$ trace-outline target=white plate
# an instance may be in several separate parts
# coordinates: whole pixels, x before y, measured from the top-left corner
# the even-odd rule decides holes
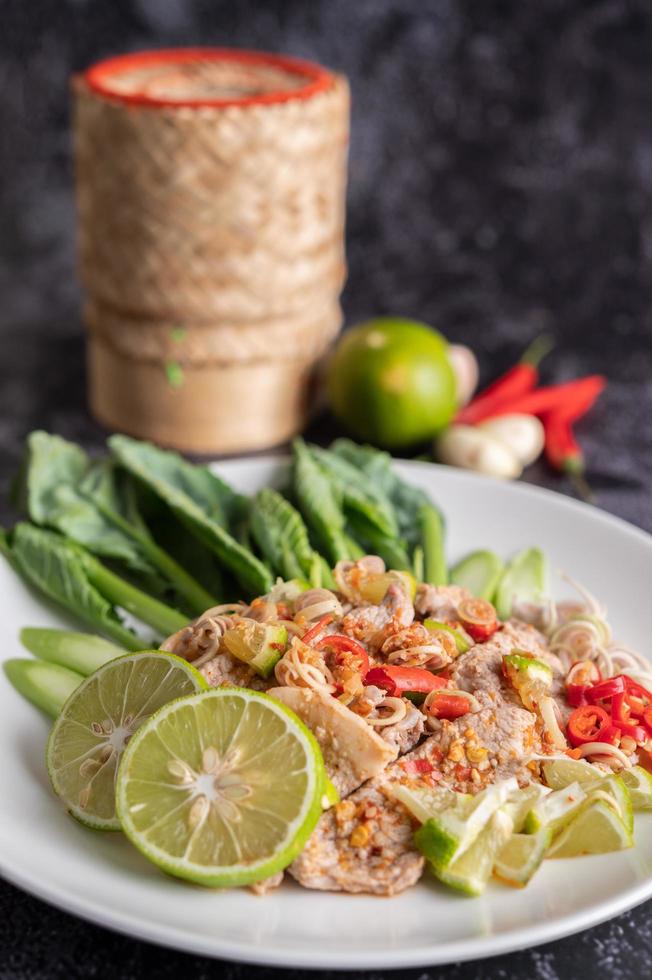
[[[307,892],[290,883],[267,898],[256,897],[246,890],[223,892],[203,890],[163,876],[118,835],[89,832],[64,813],[50,791],[43,760],[47,723],[0,679],[0,684],[0,743],[2,747],[2,801],[0,805],[0,869],[9,880],[65,910],[130,935],[188,951],[267,965],[324,968],[388,968],[429,965],[488,956],[552,940],[599,923],[652,896],[652,814],[636,815],[636,849],[619,854],[546,862],[529,886],[521,891],[493,884],[482,898],[466,900],[428,880],[398,897],[390,899]],[[430,491],[447,515],[449,556],[452,560],[477,547],[488,547],[505,556],[531,543],[545,547],[554,568],[565,568],[608,604],[617,637],[644,651],[652,634],[652,604],[648,590],[652,565],[652,537],[597,510],[543,490],[521,485],[507,485],[442,467],[419,463],[400,463],[401,474]],[[2,658],[22,655],[16,634],[22,625],[57,625],[64,621],[26,590],[4,563],[0,563]],[[220,473],[248,493],[269,481],[278,465],[271,458],[222,463]]]

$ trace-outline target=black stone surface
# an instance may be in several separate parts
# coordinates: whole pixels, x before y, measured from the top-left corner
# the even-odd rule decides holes
[[[69,158],[67,83],[69,73],[102,56],[134,48],[206,43],[274,49],[319,60],[350,75],[354,99],[349,194],[347,320],[391,311],[420,318],[477,349],[487,378],[513,361],[531,338],[546,329],[558,342],[543,371],[550,380],[599,369],[610,376],[609,392],[580,429],[599,506],[652,531],[652,122],[652,8],[647,0],[608,0],[604,2],[427,0],[212,0],[3,0],[0,11],[0,518],[9,520],[5,491],[26,433],[39,425],[98,448],[105,434],[86,415],[79,296],[74,273],[74,225]],[[0,980],[60,978],[275,977],[278,973],[172,953],[109,933],[49,907],[7,884],[0,884]],[[652,902],[595,929],[541,948],[475,963],[401,972],[411,978],[572,980],[587,975],[625,980],[652,976]],[[540,465],[525,478],[569,493],[567,484]],[[325,437],[335,430],[323,420],[312,431]]]

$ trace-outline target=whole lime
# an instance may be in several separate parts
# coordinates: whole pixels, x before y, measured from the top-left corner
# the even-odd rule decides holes
[[[337,418],[357,437],[390,449],[405,447],[430,439],[440,432],[452,419],[456,409],[456,380],[448,355],[448,344],[441,334],[423,323],[403,318],[388,317],[369,320],[346,331],[338,342],[328,365],[327,388],[331,407]]]

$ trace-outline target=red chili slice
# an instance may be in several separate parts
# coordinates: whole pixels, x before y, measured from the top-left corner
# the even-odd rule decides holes
[[[470,710],[471,705],[468,699],[461,695],[453,694],[448,694],[444,691],[437,692],[428,705],[427,712],[433,717],[441,719],[453,720],[467,714]]]
[[[462,600],[456,610],[461,623],[468,634],[477,642],[484,642],[488,639],[498,630],[500,625],[497,619],[495,608],[491,603],[482,599],[473,598]]]
[[[602,741],[601,733],[613,727],[611,718],[605,709],[597,705],[585,705],[575,709],[568,720],[567,727],[567,735],[573,747],[594,741]]]
[[[590,703],[587,694],[590,690],[590,687],[586,685],[576,684],[566,685],[565,691],[568,703],[573,707],[578,707],[586,705]]]
[[[383,667],[374,667],[366,673],[364,680],[365,685],[378,687],[386,691],[393,696],[401,695],[405,693],[427,693],[447,686],[449,680],[433,674],[426,669],[413,667],[385,666]]]
[[[327,614],[322,617],[305,632],[301,638],[302,642],[307,644],[318,635],[320,631],[334,619],[333,614]]]
[[[590,699],[593,704],[600,700],[614,697],[616,695],[625,693],[626,687],[626,678],[622,675],[618,675],[594,685],[590,689]]]
[[[361,661],[358,670],[364,677],[369,669],[369,658],[366,650],[359,642],[342,634],[332,634],[324,637],[315,644],[315,649],[321,649],[328,648],[333,649],[336,653],[340,664],[344,663],[345,659],[348,661],[348,654]]]

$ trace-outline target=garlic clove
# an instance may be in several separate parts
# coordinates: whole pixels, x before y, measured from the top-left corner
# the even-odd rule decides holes
[[[451,425],[435,443],[435,453],[441,462],[471,470],[500,479],[517,479],[522,471],[522,467],[515,453],[505,443],[479,427],[459,425]]]
[[[458,404],[459,408],[466,405],[470,400],[477,387],[479,378],[479,368],[477,359],[471,349],[463,345],[450,345],[448,349],[448,356],[455,375]]]
[[[490,419],[480,425],[479,428],[505,443],[517,457],[523,467],[528,466],[536,460],[543,450],[545,438],[543,425],[535,416],[523,414],[511,414]]]

